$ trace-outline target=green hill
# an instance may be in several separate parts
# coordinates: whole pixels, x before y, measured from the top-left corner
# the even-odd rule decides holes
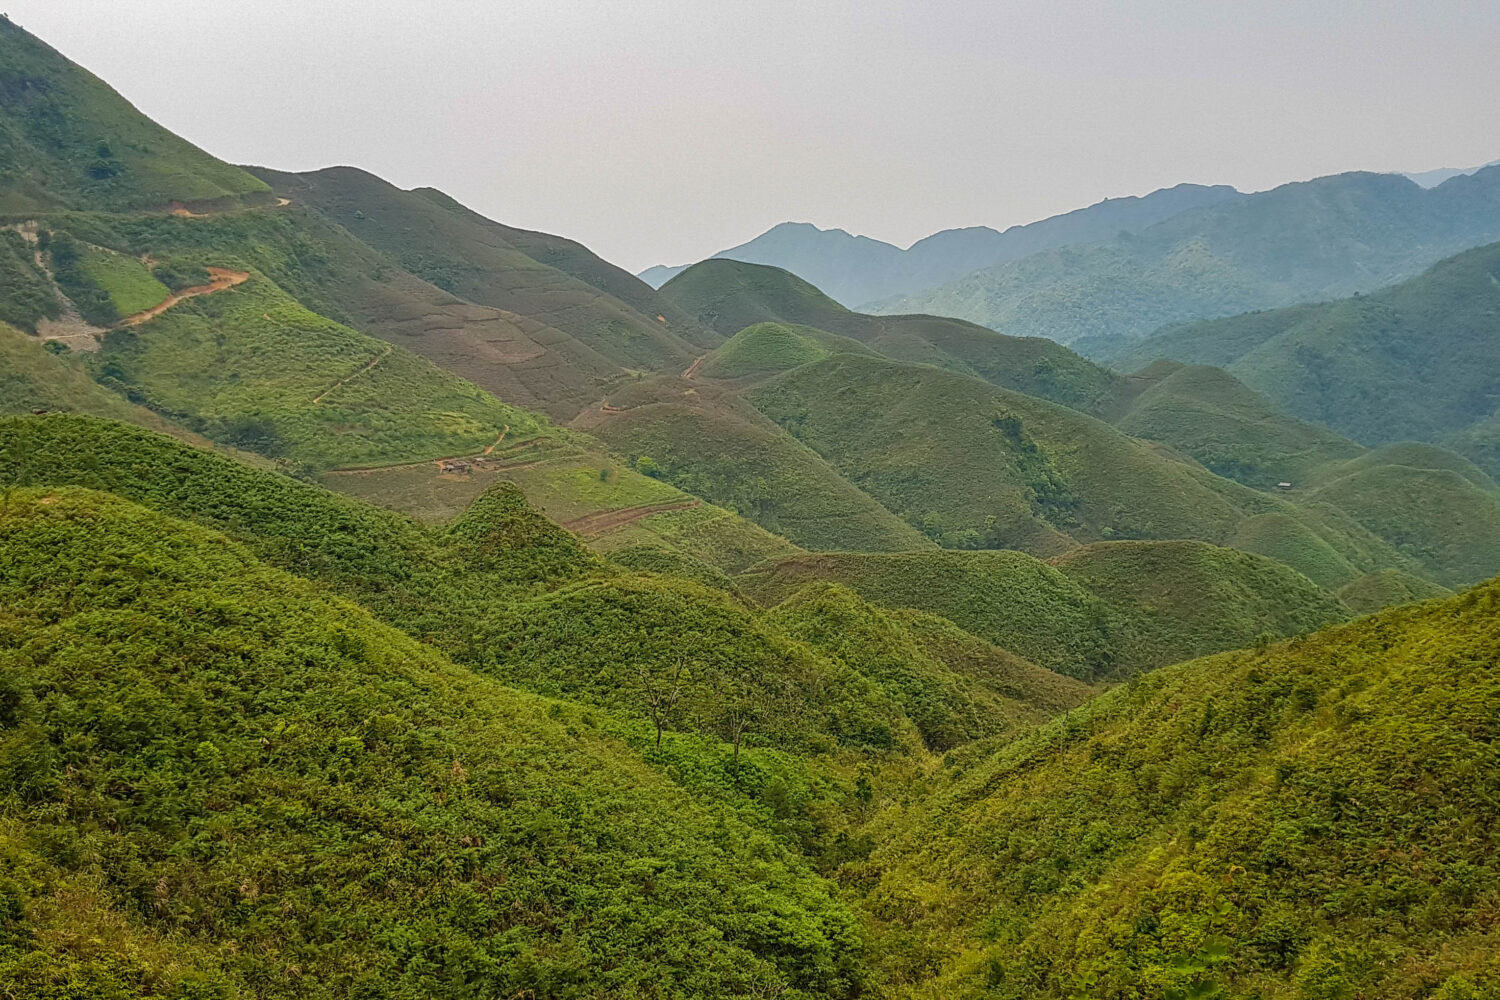
[[[1264,398],[1221,369],[1207,366],[1180,366],[1162,362],[1138,373],[1133,379],[1146,385],[1114,423],[1118,429],[1135,437],[1163,442],[1197,461],[1215,473],[1258,488],[1273,488],[1282,481],[1300,485],[1324,467],[1361,455],[1362,447],[1321,427],[1284,416]]]
[[[1088,411],[1103,406],[1118,382],[1108,371],[1047,339],[1009,337],[970,323],[934,316],[871,316],[847,310],[805,281],[779,268],[714,258],[692,266],[662,287],[661,294],[727,337],[750,325],[769,322],[813,327],[858,341],[882,355],[898,360],[932,365],[982,378],[997,385]]]
[[[931,548],[932,542],[848,481],[818,455],[737,398],[708,386],[697,387],[681,380],[669,379],[636,383],[610,397],[610,410],[591,411],[575,421],[575,425],[596,435],[643,470],[697,496],[733,510],[804,548],[879,551]]]
[[[1123,369],[1160,357],[1221,365],[1286,412],[1323,425],[1370,446],[1404,439],[1442,442],[1497,414],[1495,372],[1500,362],[1493,334],[1500,309],[1500,244],[1493,244],[1446,259],[1412,280],[1369,294],[1316,306],[1304,306],[1170,329],[1137,344],[1113,362]],[[1486,470],[1500,475],[1500,466],[1488,465]],[[1470,454],[1488,455],[1478,447]]]
[[[365,171],[341,166],[302,175],[256,170],[278,193],[313,208],[417,276],[468,301],[532,318],[567,332],[621,366],[656,370],[685,368],[699,348],[715,346],[720,340],[682,315],[671,303],[636,279],[601,260],[576,243],[545,234],[522,231],[485,219],[435,190],[403,191]],[[623,302],[614,292],[631,297],[634,303]]]
[[[858,342],[810,327],[768,322],[747,326],[709,354],[696,373],[703,378],[730,380],[749,377],[771,375],[840,353],[873,354],[871,350]]]
[[[521,695],[458,668],[347,603],[265,565],[220,535],[84,490],[25,490],[8,494],[0,519],[0,649],[5,662],[0,761],[11,796],[1,849],[7,858],[0,980],[28,996],[396,996],[537,993],[645,997],[667,980],[691,995],[744,995],[755,984],[789,996],[845,995],[863,980],[856,922],[827,885],[777,842],[723,809],[696,803],[578,709]]]
[[[1500,169],[1489,168],[1427,190],[1398,175],[1349,173],[1303,182],[1180,213],[1153,226],[1092,245],[1046,251],[971,274],[943,286],[869,306],[878,313],[924,312],[961,318],[1014,335],[1049,337],[1062,343],[1078,342],[1105,357],[1121,348],[1121,341],[1145,336],[1166,325],[1361,293],[1413,276],[1445,256],[1500,239]],[[1305,409],[1289,408],[1292,413],[1363,441],[1349,426]],[[1279,404],[1291,397],[1273,392],[1273,386],[1230,369]],[[1224,364],[1211,357],[1179,357],[1185,361]]]
[[[1120,659],[1128,663],[1173,662],[1254,644],[1258,639],[1308,632],[1348,617],[1348,610],[1339,600],[1293,569],[1273,559],[1198,542],[1125,542],[1098,543],[1068,552],[1050,562],[1065,575],[1125,614],[1131,621],[1131,641],[1139,644],[1139,651],[1129,648],[1122,637]]]
[[[811,582],[836,582],[881,607],[922,611],[945,618],[962,629],[1054,671],[1085,680],[1122,677],[1195,656],[1250,645],[1263,636],[1279,637],[1315,629],[1348,616],[1348,609],[1301,574],[1272,559],[1195,542],[1124,542],[1094,544],[1045,563],[1014,551],[877,554],[819,554],[790,557],[750,569],[736,579],[746,592],[765,605],[783,601]]]
[[[0,216],[19,216],[62,208],[118,210],[164,208],[174,202],[195,203],[270,200],[267,186],[244,171],[217,160],[150,121],[101,80],[71,62],[10,21],[0,17]]]
[[[1490,920],[1500,841],[1500,762],[1494,741],[1500,705],[1494,584],[1453,600],[1395,610],[1287,643],[1181,664],[1142,677],[1021,740],[998,746],[985,761],[947,771],[942,785],[921,808],[893,812],[872,859],[845,871],[874,923],[878,970],[894,996],[962,998],[1199,996],[1480,997],[1500,986],[1500,941]]]
[[[1390,607],[1439,598],[1452,596],[1452,591],[1413,575],[1396,570],[1384,570],[1378,573],[1365,575],[1338,589],[1337,596],[1342,602],[1357,613],[1368,614]]]

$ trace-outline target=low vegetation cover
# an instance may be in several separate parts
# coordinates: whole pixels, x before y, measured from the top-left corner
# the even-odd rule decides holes
[[[1144,996],[1487,997],[1500,988],[1494,922],[1500,766],[1495,745],[1500,693],[1495,656],[1497,590],[1492,583],[1451,600],[1399,609],[1292,641],[1177,665],[1147,675],[945,777],[945,787],[919,808],[891,816],[889,830],[867,864],[850,865],[844,875],[875,922],[880,974],[895,996],[1132,998]]]
[[[94,492],[8,490],[0,516],[0,763],[5,779],[0,981],[28,996],[218,996],[645,995],[666,980],[682,995],[848,996],[864,980],[856,920],[802,861],[725,810],[699,805],[576,709],[521,695],[466,672],[344,602],[263,564],[222,536]]]

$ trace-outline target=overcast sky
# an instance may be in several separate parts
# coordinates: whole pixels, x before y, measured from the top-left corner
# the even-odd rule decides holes
[[[1003,228],[1096,202],[1182,182],[1229,183],[1248,190],[1350,169],[1403,170],[1476,165],[1500,157],[1500,6],[1496,0],[709,0],[197,0],[0,0],[13,19],[102,77],[158,121],[224,159],[296,170],[351,163],[406,187],[431,184],[501,222],[569,235],[629,269],[697,260],[789,219],[842,228],[904,245],[941,228],[982,224]]]

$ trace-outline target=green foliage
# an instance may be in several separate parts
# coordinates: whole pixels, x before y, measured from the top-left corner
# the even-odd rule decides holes
[[[1452,596],[1452,591],[1411,574],[1392,569],[1388,569],[1357,578],[1339,589],[1337,595],[1340,601],[1359,614],[1369,614],[1394,606]]]
[[[383,344],[302,308],[261,276],[235,288],[186,301],[140,327],[114,332],[91,362],[98,380],[156,411],[177,417],[212,438],[272,457],[283,457],[317,468],[382,465],[477,453],[493,442],[507,424],[514,438],[535,432],[539,421],[399,348]]]
[[[704,378],[730,379],[778,373],[824,358],[833,353],[872,353],[859,342],[829,334],[811,327],[795,326],[778,323],[760,323],[741,330],[710,354],[697,373]]]
[[[897,996],[1126,998],[1181,995],[1363,997],[1393,1000],[1497,981],[1497,934],[1486,918],[1497,893],[1500,684],[1495,658],[1497,590],[1489,584],[1457,599],[1396,610],[1280,645],[1183,664],[1146,675],[964,769],[951,770],[920,813],[897,818],[868,863],[846,869],[874,922],[881,973]]]
[[[76,240],[67,231],[58,231],[47,235],[48,255],[57,285],[75,306],[84,320],[96,326],[109,326],[124,315],[119,311],[109,288],[94,279],[94,270],[113,276],[110,268],[91,266],[103,256],[98,250]],[[125,298],[130,298],[132,294],[127,292]]]
[[[1302,485],[1327,465],[1360,456],[1363,448],[1320,427],[1281,415],[1263,398],[1220,369],[1204,366],[1177,366],[1164,363],[1136,374],[1135,381],[1150,379],[1149,385],[1114,423],[1121,430],[1135,437],[1163,442],[1203,464],[1214,473],[1260,489],[1274,488],[1282,481]]]
[[[861,980],[855,921],[802,862],[728,811],[696,803],[573,709],[521,696],[459,669],[348,604],[258,562],[223,537],[93,493],[24,490],[8,495],[0,521],[0,651],[14,708],[0,739],[10,830],[47,865],[10,888],[8,937],[0,953],[7,980],[51,965],[91,998],[137,992],[126,975],[151,975],[146,992],[166,996],[387,997],[543,994],[558,996],[659,996],[664,982],[678,995],[848,996]],[[129,943],[174,940],[208,967],[196,994],[191,968],[142,969]],[[92,942],[56,932],[69,924],[120,929]],[[92,885],[91,896],[67,895],[70,880]]]
[[[819,344],[835,353],[849,353],[848,338],[876,353],[901,361],[933,365],[988,380],[994,384],[1087,411],[1095,410],[1115,388],[1117,381],[1109,372],[1048,339],[1004,336],[982,326],[938,316],[917,315],[877,317],[849,311],[800,278],[779,268],[714,258],[692,266],[662,287],[661,294],[727,337],[756,324],[769,323],[798,328],[803,337],[818,340],[806,328],[825,330]],[[752,355],[767,351],[767,344],[753,348]],[[803,348],[803,362],[813,360]]]
[[[30,332],[35,332],[39,321],[45,318],[56,319],[61,315],[62,307],[46,274],[36,263],[34,249],[17,231],[3,228],[0,232],[0,321]]]
[[[60,206],[117,210],[164,207],[174,201],[207,201],[265,196],[266,186],[238,168],[224,164],[148,120],[108,86],[8,20],[0,21],[0,214],[17,215]]]
[[[124,255],[89,247],[84,249],[78,267],[93,286],[107,294],[114,311],[119,317],[128,317],[148,310],[164,301],[169,295],[168,288],[154,276],[150,269],[140,260]]]

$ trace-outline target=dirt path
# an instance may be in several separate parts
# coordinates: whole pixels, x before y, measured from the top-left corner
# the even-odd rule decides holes
[[[149,309],[121,320],[116,324],[117,328],[134,327],[157,317],[183,301],[199,296],[214,294],[243,283],[249,279],[250,274],[211,266],[208,271],[212,280],[209,284],[191,287],[171,295],[161,303]]]
[[[495,448],[501,444],[510,430],[510,425],[505,425],[503,429],[495,441],[489,446],[485,448],[481,454],[483,456],[489,456],[494,452]]]
[[[313,405],[319,404],[330,394],[354,379],[369,372],[393,352],[394,347],[388,346],[383,352],[359,370],[336,383],[317,396],[312,401]]]
[[[682,501],[670,501],[636,507],[600,512],[562,523],[562,527],[584,536],[591,536],[638,521],[650,515],[695,507],[701,505],[701,501],[694,499]]]
[[[687,379],[691,379],[695,377],[697,371],[708,355],[699,356],[682,374],[682,378]]]

